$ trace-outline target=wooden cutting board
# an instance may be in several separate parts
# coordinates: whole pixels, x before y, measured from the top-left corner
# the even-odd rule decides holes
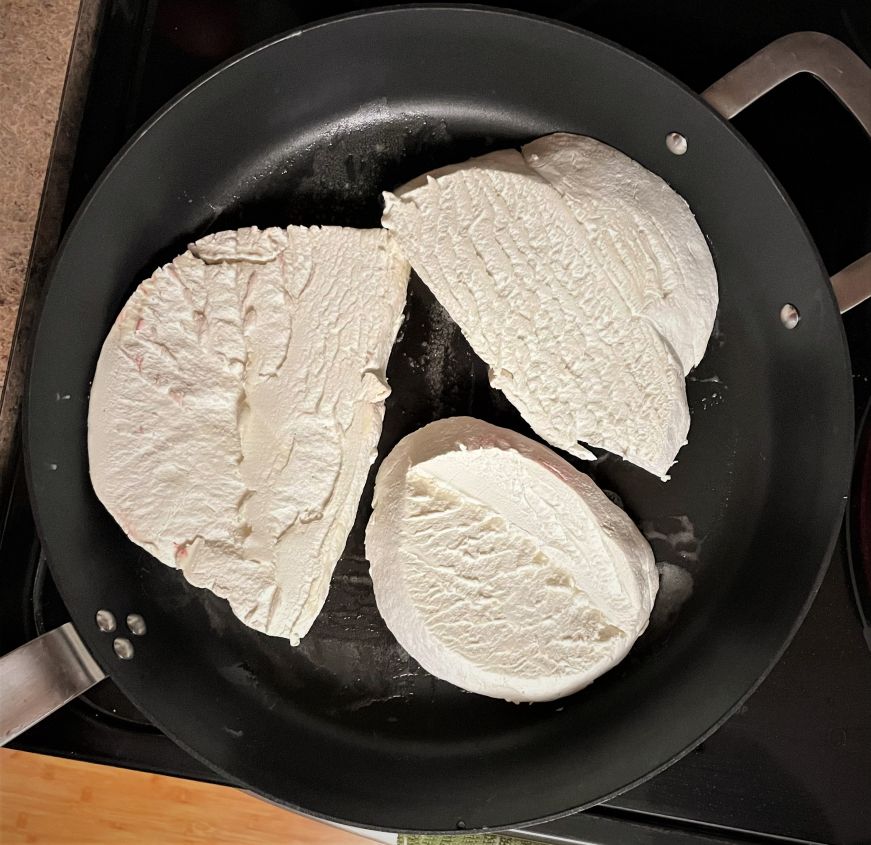
[[[0,841],[5,845],[32,843],[50,845],[89,845],[102,843],[148,845],[273,845],[371,845],[371,841],[271,805],[241,791],[226,787],[0,748]]]

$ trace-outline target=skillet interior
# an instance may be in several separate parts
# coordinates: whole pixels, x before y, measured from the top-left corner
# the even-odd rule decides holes
[[[432,8],[388,11],[339,20],[275,41],[205,79],[163,112],[116,160],[83,207],[59,254],[39,331],[31,370],[26,429],[32,498],[53,574],[84,641],[126,694],[163,730],[210,765],[262,794],[314,814],[363,825],[408,830],[449,830],[518,825],[595,803],[658,769],[700,739],[748,693],[777,658],[803,615],[827,561],[847,490],[852,430],[849,367],[841,324],[818,257],[793,209],[751,149],[695,96],[648,64],[578,30],[509,13]],[[551,704],[516,706],[466,694],[423,673],[398,647],[375,612],[362,543],[372,479],[324,611],[300,647],[255,633],[233,618],[224,602],[192,586],[129,542],[95,498],[88,481],[85,442],[88,386],[103,337],[135,284],[202,234],[236,226],[296,223],[376,226],[380,215],[379,193],[426,169],[558,130],[591,134],[622,150],[670,182],[688,200],[712,246],[720,281],[721,307],[708,354],[686,384],[694,418],[689,441],[668,485],[613,458],[588,467],[602,486],[618,492],[633,518],[646,525],[658,557],[691,573],[695,590],[674,623],[664,611],[625,662],[582,693]],[[487,386],[485,369],[416,279],[388,374],[393,387],[381,444],[382,456],[406,433],[435,418],[462,412],[530,433],[510,406]],[[144,614],[149,625],[132,661],[121,663],[92,620],[99,607]],[[680,158],[668,153],[663,138],[674,129],[687,135],[690,151]],[[793,333],[782,328],[778,312],[785,301],[798,306],[803,320]]]

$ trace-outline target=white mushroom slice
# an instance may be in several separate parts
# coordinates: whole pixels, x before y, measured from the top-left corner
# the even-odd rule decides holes
[[[517,150],[504,150],[426,174],[393,194],[386,193],[382,225],[393,232],[413,267],[461,329],[474,350],[490,367],[492,385],[502,390],[536,432],[553,445],[583,459],[594,457],[578,441],[606,449],[662,477],[686,440],[689,424],[682,365],[650,320],[635,312],[603,267],[590,235],[554,187],[530,168]]]
[[[224,232],[204,238],[137,288],[112,327],[99,358],[91,394],[88,437],[91,479],[96,493],[130,538],[164,563],[181,569],[188,581],[227,599],[234,613],[251,628],[299,642],[325,602],[332,571],[344,547],[378,443],[388,389],[384,369],[401,320],[409,268],[384,230],[294,227]]]
[[[386,458],[377,475],[373,513],[365,537],[378,609],[401,645],[430,673],[469,691],[517,702],[551,700],[579,690],[621,661],[647,625],[658,583],[652,550],[630,519],[599,490],[594,482],[544,446],[515,433],[465,416],[437,421],[404,438]]]

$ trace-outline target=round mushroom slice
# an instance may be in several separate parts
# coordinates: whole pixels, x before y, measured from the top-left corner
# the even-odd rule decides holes
[[[385,460],[377,476],[373,512],[365,535],[378,610],[401,645],[429,672],[468,691],[516,702],[552,700],[580,690],[622,660],[646,627],[658,585],[652,550],[630,519],[606,497],[592,481],[546,447],[516,433],[467,417],[437,421],[404,438]]]

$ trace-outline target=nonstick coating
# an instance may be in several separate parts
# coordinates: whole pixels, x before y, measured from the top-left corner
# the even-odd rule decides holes
[[[265,796],[316,815],[379,828],[440,831],[519,825],[596,803],[667,765],[725,719],[775,662],[804,614],[828,561],[848,487],[852,430],[850,368],[841,322],[819,258],[794,210],[762,163],[732,128],[682,85],[618,47],[562,24],[490,10],[428,7],[386,10],[328,22],[264,45],[196,84],[146,127],[114,162],[81,210],[60,251],[35,344],[26,418],[31,493],[52,572],[78,629],[94,655],[132,701],[172,738],[218,771]],[[97,500],[87,479],[86,426],[89,385],[103,338],[128,295],[150,271],[208,232],[248,225],[325,224],[378,226],[381,191],[432,167],[558,130],[590,134],[622,150],[664,178],[688,200],[710,242],[719,275],[721,309],[706,357],[687,382],[693,420],[688,442],[668,484],[613,457],[581,467],[616,494],[652,540],[658,560],[682,567],[693,580],[693,593],[680,610],[664,589],[650,629],[623,664],[570,699],[520,707],[465,693],[423,672],[394,641],[375,610],[363,545],[372,478],[322,614],[299,648],[249,630],[232,616],[225,602],[197,588],[129,542]],[[392,387],[380,450],[383,456],[403,435],[432,420],[461,412],[530,433],[509,404],[487,385],[485,369],[419,281],[412,280],[406,319],[387,371]],[[93,621],[99,608],[145,615],[149,633],[135,640],[135,657],[124,663]],[[671,130],[688,137],[688,153],[674,157],[664,143]],[[789,332],[778,317],[786,301],[800,309],[801,323]]]

